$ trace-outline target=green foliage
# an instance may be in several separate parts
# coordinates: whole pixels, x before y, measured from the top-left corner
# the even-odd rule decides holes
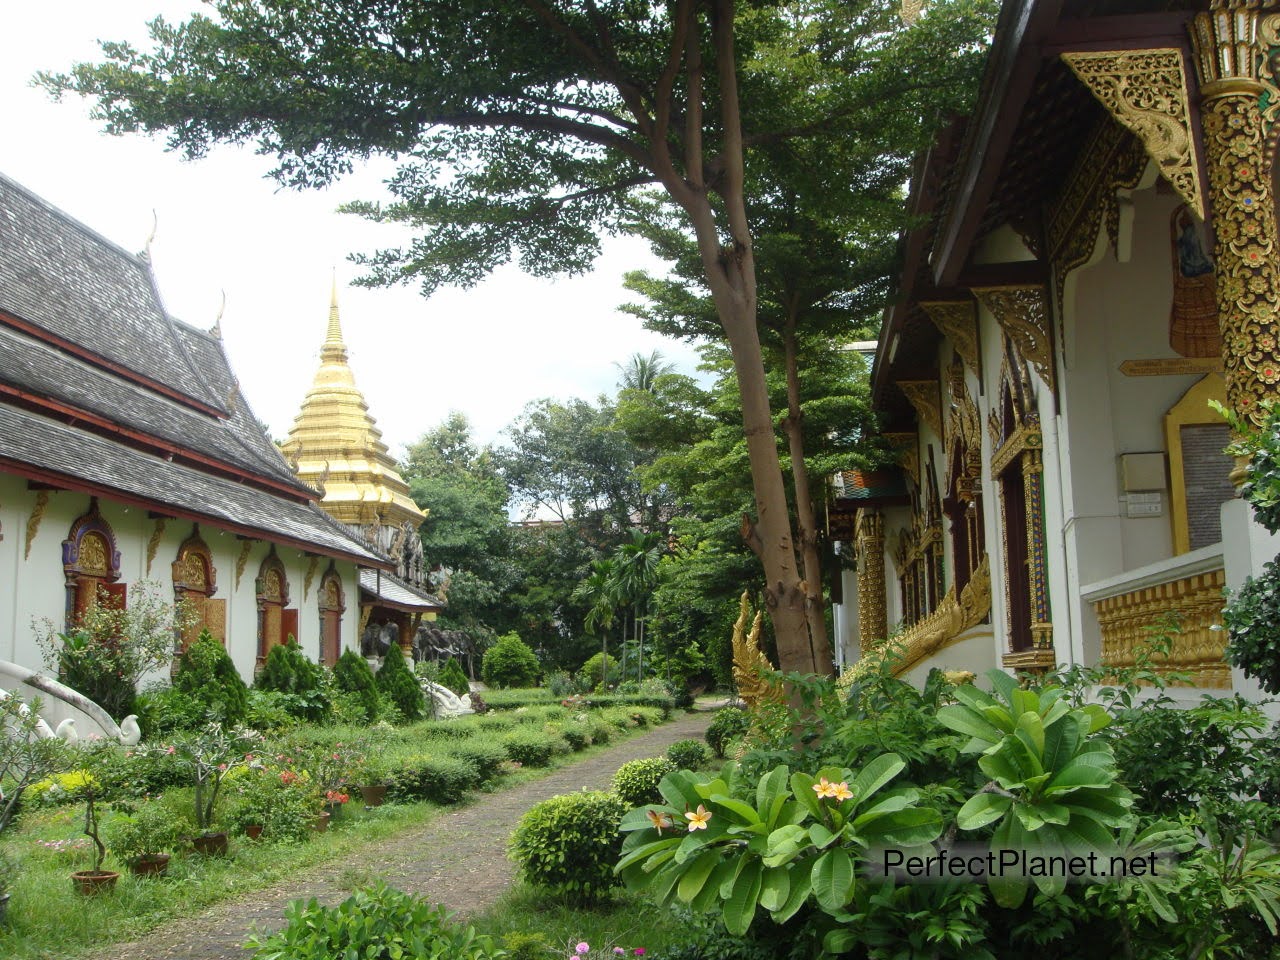
[[[405,722],[412,722],[423,718],[426,706],[423,694],[414,675],[398,648],[393,647],[385,656],[381,667],[376,675],[376,684],[382,697],[397,708]]]
[[[132,584],[124,608],[119,599],[101,589],[97,601],[81,614],[69,633],[59,633],[47,618],[36,625],[37,640],[47,665],[55,669],[59,680],[100,705],[117,721],[134,712],[138,684],[145,674],[169,664],[173,649],[173,637],[190,629],[196,616],[189,603],[170,604],[159,584],[146,580]]]
[[[253,960],[331,960],[339,956],[365,960],[398,960],[407,956],[424,960],[488,960],[501,956],[489,938],[476,936],[473,929],[452,923],[442,906],[432,907],[424,900],[379,884],[359,891],[335,907],[325,907],[315,900],[296,900],[286,908],[284,929],[268,935],[253,934],[244,945],[253,951]]]
[[[173,689],[201,704],[205,710],[199,724],[190,724],[188,730],[213,720],[232,726],[245,721],[248,709],[248,689],[223,645],[206,630],[202,630],[199,636],[181,655],[173,679]]]
[[[455,658],[451,656],[441,669],[438,682],[449,689],[460,697],[470,693],[470,684],[462,668]]]
[[[567,749],[567,745],[562,738],[542,730],[518,729],[504,735],[500,741],[510,760],[517,762],[524,766],[541,767],[547,766],[560,747]]]
[[[745,710],[735,707],[726,707],[718,711],[704,734],[705,739],[717,758],[723,759],[726,755],[726,748],[731,741],[745,735],[750,726],[750,716]]]
[[[540,676],[540,667],[535,652],[513,632],[500,637],[485,653],[482,668],[482,678],[487,685],[502,688],[532,686]]]
[[[248,692],[248,711],[245,718],[245,725],[261,732],[282,733],[302,722],[292,711],[293,695],[250,688]],[[339,703],[331,696],[335,719],[339,716],[338,711]],[[337,693],[337,697],[342,698],[347,695]]]
[[[587,689],[606,689],[617,684],[621,678],[618,660],[601,652],[597,652],[585,661],[575,674]]]
[[[508,753],[504,746],[496,741],[480,737],[472,737],[450,745],[447,749],[447,755],[462,759],[476,768],[479,783],[485,783],[495,779],[499,775],[502,765],[508,758]]]
[[[618,798],[608,792],[583,792],[549,798],[535,805],[521,819],[510,841],[510,854],[523,878],[541,890],[586,903],[597,901],[618,883],[611,868],[621,848],[619,825],[625,808]]]
[[[833,916],[842,915],[858,887],[858,865],[870,845],[917,846],[938,838],[943,824],[937,811],[920,805],[920,790],[904,787],[885,790],[906,767],[901,759],[888,753],[873,760],[856,773],[846,768],[825,768],[812,775],[779,766],[756,782],[740,782],[737,766],[729,762],[716,778],[678,770],[664,777],[659,788],[665,803],[633,810],[624,817],[620,828],[628,834],[617,869],[630,889],[644,889],[659,902],[682,901],[698,912],[717,904],[727,930],[737,936],[745,935],[760,908],[780,924],[795,916],[812,896],[821,911]]]
[[[357,699],[365,722],[372,722],[378,719],[380,700],[373,673],[364,657],[352,649],[347,649],[342,654],[333,668],[333,681],[338,690],[354,695]]]
[[[457,803],[464,797],[466,791],[479,785],[482,779],[480,770],[476,764],[456,753],[446,756],[422,756],[410,758],[402,764],[401,769],[388,778],[388,796],[394,800],[407,801],[428,801],[442,805]]]
[[[628,808],[636,807],[648,803],[660,802],[659,784],[663,777],[677,769],[677,765],[665,757],[635,759],[622,764],[613,776],[611,784],[613,791]]]
[[[671,744],[667,749],[666,756],[678,769],[696,769],[704,765],[708,759],[708,747],[702,742],[694,739],[684,739]]]
[[[158,800],[139,803],[132,812],[114,819],[107,826],[104,839],[113,856],[122,864],[128,864],[146,855],[171,853],[177,849],[182,841],[183,823],[168,806]]]
[[[319,785],[306,774],[297,772],[286,765],[268,764],[260,768],[242,768],[228,780],[226,823],[229,828],[242,831],[250,825],[262,827],[261,840],[268,842],[300,843],[309,839],[313,831],[313,824],[324,803]]]
[[[291,635],[285,643],[276,645],[271,648],[254,683],[256,689],[282,694],[287,698],[280,701],[288,712],[299,719],[315,723],[324,723],[330,715],[330,705],[326,690],[325,668],[309,660]]]
[[[6,691],[0,698],[0,784],[4,785],[0,798],[0,837],[3,837],[27,788],[49,777],[67,763],[66,744],[57,738],[41,738],[38,731],[40,701],[36,699],[29,703]]]

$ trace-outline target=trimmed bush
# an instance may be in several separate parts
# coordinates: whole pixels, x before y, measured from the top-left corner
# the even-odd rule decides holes
[[[325,673],[323,667],[311,661],[302,651],[294,637],[290,635],[286,642],[272,647],[254,684],[256,689],[287,695],[279,702],[289,713],[299,719],[314,723],[323,723],[329,718],[330,707],[325,688]]]
[[[557,742],[564,744],[563,739],[540,730],[526,729],[513,731],[503,736],[500,742],[506,751],[508,758],[524,766],[543,767],[548,765],[552,757],[557,751]]]
[[[498,638],[494,645],[485,652],[482,667],[482,678],[487,685],[503,688],[508,687],[531,686],[536,683],[540,674],[540,666],[533,650],[513,632]]]
[[[534,887],[584,903],[598,901],[619,882],[612,871],[621,851],[620,821],[624,812],[623,804],[612,794],[596,791],[556,796],[535,805],[521,819],[511,839],[509,852],[524,879]]]
[[[504,762],[508,759],[507,751],[499,742],[485,738],[473,737],[448,747],[447,752],[449,756],[456,756],[472,764],[477,768],[481,784],[496,779]]]
[[[542,688],[513,688],[511,689],[486,691],[485,696],[489,709],[495,711],[508,711],[524,707],[549,704],[557,702],[560,698],[555,697],[550,690]]]
[[[591,743],[589,727],[584,723],[573,721],[569,721],[561,724],[556,728],[556,732],[565,739],[574,751],[581,751]]]
[[[576,675],[580,683],[588,690],[602,688],[602,671],[604,672],[605,679],[603,683],[604,687],[616,685],[620,678],[620,670],[618,661],[613,656],[607,656],[601,652],[593,655],[579,668]],[[602,666],[606,661],[608,666]]]
[[[174,733],[198,729],[208,722],[209,704],[202,699],[171,687],[167,686],[148,690],[137,697],[135,704],[139,724],[147,739],[163,738]]]
[[[675,742],[668,747],[666,754],[667,758],[680,769],[696,770],[708,761],[708,747],[701,741],[694,739],[686,739]]]
[[[388,776],[388,797],[398,801],[411,801],[424,800],[443,805],[460,802],[467,790],[481,784],[481,774],[475,763],[456,755],[440,756],[418,756],[405,761],[400,770]]]
[[[723,759],[726,755],[726,748],[729,742],[742,736],[748,731],[750,719],[746,711],[736,707],[727,707],[720,710],[713,719],[704,736],[716,757]]]
[[[374,675],[365,658],[353,650],[347,648],[339,658],[333,669],[333,681],[338,690],[351,695],[358,700],[365,721],[372,722],[378,718],[380,699]]]
[[[172,685],[174,690],[195,700],[204,705],[204,715],[199,722],[187,729],[193,729],[210,720],[216,720],[229,727],[245,721],[248,709],[248,688],[223,645],[206,628],[179,658]]]
[[[672,761],[665,757],[655,757],[638,759],[626,762],[616,772],[612,780],[613,791],[629,809],[651,803],[662,803],[662,798],[657,787],[665,775],[678,769]]]
[[[603,718],[593,712],[588,715],[586,720],[592,744],[601,745],[609,743],[615,731],[615,727]]]
[[[375,678],[378,690],[385,699],[396,707],[405,722],[413,722],[423,718],[425,707],[424,696],[415,677],[398,648],[393,647],[384,658],[382,665]]]
[[[465,673],[455,658],[451,656],[440,670],[438,682],[460,697],[468,694],[470,690],[469,682]]]

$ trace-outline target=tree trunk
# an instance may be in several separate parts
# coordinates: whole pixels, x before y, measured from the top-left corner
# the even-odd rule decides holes
[[[817,672],[832,674],[834,659],[826,627],[822,588],[821,562],[817,546],[818,531],[804,455],[797,349],[795,330],[796,319],[793,313],[789,318],[784,341],[788,413],[783,425],[788,439],[795,494],[795,501],[805,592],[805,610]]]

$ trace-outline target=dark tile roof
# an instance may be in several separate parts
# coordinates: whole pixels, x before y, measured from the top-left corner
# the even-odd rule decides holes
[[[14,472],[32,474],[56,486],[133,499],[164,513],[167,506],[175,515],[205,521],[264,539],[376,566],[386,566],[389,562],[355,539],[347,529],[310,502],[299,502],[156,457],[29,411],[0,405],[0,469],[8,460]]]
[[[96,415],[113,424],[154,437],[171,445],[185,448],[252,474],[261,475],[297,490],[300,497],[314,493],[296,479],[273,444],[265,438],[246,405],[238,399],[230,418],[225,421],[192,409],[96,367],[20,331],[0,326],[0,382],[30,394],[51,399],[64,405]],[[229,398],[231,386],[220,345],[214,340],[211,348],[200,347],[209,356],[201,356],[201,366],[207,373],[206,381],[215,389],[227,383],[223,396]],[[199,340],[194,333],[188,339]]]
[[[872,471],[848,470],[840,472],[837,493],[839,499],[854,501],[885,501],[907,496],[907,489],[902,472],[897,466]]]
[[[221,401],[209,391],[178,336],[172,319],[165,313],[145,259],[125,251],[4,176],[0,174],[0,309],[43,331],[197,403],[222,410]]]
[[[447,605],[441,600],[430,594],[417,589],[384,572],[380,574],[375,570],[363,569],[360,573],[360,588],[375,598],[395,607],[417,610],[442,610]]]

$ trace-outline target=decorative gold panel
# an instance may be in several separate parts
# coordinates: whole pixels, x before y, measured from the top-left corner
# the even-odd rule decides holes
[[[993,315],[1006,335],[1015,345],[1021,357],[1030,363],[1052,390],[1055,382],[1048,307],[1043,284],[1031,285],[973,288],[972,292]]]
[[[992,598],[989,558],[985,555],[957,599],[954,587],[949,590],[933,612],[895,639],[895,644],[902,648],[903,660],[895,666],[895,675],[901,675],[921,661],[955,642],[962,633],[981,623],[990,615]]]
[[[1138,137],[1169,183],[1202,221],[1206,215],[1201,194],[1199,168],[1190,123],[1189,97],[1181,50],[1176,48],[1145,50],[1063,53],[1062,59],[1096,98],[1119,122]]]
[[[308,598],[310,589],[317,571],[320,559],[319,555],[312,554],[304,578],[304,601]]]
[[[955,350],[976,376],[981,377],[977,320],[975,303],[971,300],[921,302],[919,305],[942,334],[950,340]]]
[[[24,560],[29,558],[31,548],[47,508],[50,497],[50,490],[42,489],[37,492],[32,512],[27,522],[24,549]]]
[[[1222,569],[1190,576],[1097,601],[1093,604],[1102,632],[1102,665],[1119,668],[1135,666],[1135,649],[1150,639],[1152,630],[1171,612],[1179,615],[1180,629],[1173,639],[1170,656],[1153,658],[1152,666],[1158,671],[1190,673],[1194,686],[1217,689],[1231,689],[1230,669],[1225,660],[1226,631],[1211,629],[1221,625],[1225,574]]]
[[[155,518],[153,531],[150,537],[147,545],[146,560],[146,572],[149,577],[154,559],[165,530],[166,519],[162,517]]]
[[[109,576],[111,569],[108,558],[109,546],[101,535],[94,532],[85,534],[80,541],[78,559],[78,568],[82,573],[94,576],[105,577]]]
[[[883,433],[883,435],[893,448],[897,456],[897,461],[902,468],[907,479],[912,484],[919,486],[920,465],[918,451],[919,447],[918,434],[914,432]]]
[[[935,435],[941,438],[943,434],[940,408],[939,385],[937,380],[895,381],[911,403],[921,423],[928,425]]]

